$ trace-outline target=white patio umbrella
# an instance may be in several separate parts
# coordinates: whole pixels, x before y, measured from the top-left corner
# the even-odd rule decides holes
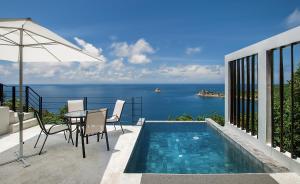
[[[28,166],[29,164],[25,162],[23,152],[23,104],[22,94],[23,92],[23,62],[65,62],[76,61],[80,62],[87,61],[101,61],[101,59],[84,52],[78,47],[49,30],[32,21],[29,17],[25,19],[0,19],[0,60],[10,61],[19,63],[19,90],[20,106],[18,115],[19,117],[19,152],[17,157],[18,158],[12,161],[19,161],[23,162],[24,166]],[[10,161],[6,163],[13,162]]]

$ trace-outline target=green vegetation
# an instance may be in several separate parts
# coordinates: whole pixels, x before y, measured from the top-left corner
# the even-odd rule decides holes
[[[206,117],[207,118],[210,118],[214,120],[216,122],[222,126],[224,126],[224,121],[225,123],[224,117],[221,115],[216,113],[212,113],[212,114],[197,116],[197,117],[190,116],[192,115],[185,114],[175,117],[173,117],[169,116],[168,120],[172,121],[176,120],[174,121],[204,121]]]
[[[13,108],[13,103],[12,99],[8,99],[7,101],[6,99],[3,105],[4,106],[8,106],[11,111]],[[19,109],[20,103],[19,99],[16,99],[15,106],[17,112]],[[23,104],[23,110],[25,110],[25,104]],[[28,107],[30,108],[27,110],[32,111],[32,108]]]
[[[294,132],[294,140],[295,154],[300,156],[300,123],[300,66],[294,74],[294,96],[291,95],[291,81],[287,82],[289,83],[284,86],[284,99],[283,110],[284,108],[283,115],[283,149],[291,152],[292,148],[291,140],[292,128]],[[277,84],[274,88],[274,101],[273,105],[274,111],[273,110],[274,128],[274,142],[276,146],[280,146],[280,131],[281,133],[280,124],[281,117],[280,108],[280,89]],[[292,127],[292,108],[294,113],[294,130]],[[291,101],[293,96],[294,100],[294,107],[292,107]]]
[[[59,109],[59,113],[53,113],[46,110],[43,111],[43,121],[48,124],[52,124],[58,122],[60,122],[64,120],[64,114],[67,113],[67,106],[65,105]],[[4,101],[4,106],[8,106],[11,110],[13,105],[12,99],[11,99]],[[20,104],[18,99],[16,99],[16,109],[17,111],[20,105]],[[30,106],[28,111],[33,112],[33,110]],[[24,111],[25,109],[25,105],[23,105]]]
[[[59,113],[58,114],[47,111],[43,111],[43,121],[48,124],[55,124],[55,123],[64,121],[64,114],[68,113],[67,112],[67,107],[66,105],[64,106],[59,109]]]

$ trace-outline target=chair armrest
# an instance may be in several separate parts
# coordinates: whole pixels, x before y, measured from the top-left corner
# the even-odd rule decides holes
[[[111,117],[106,120],[108,122],[106,123],[118,122],[119,120],[118,116],[113,116]]]

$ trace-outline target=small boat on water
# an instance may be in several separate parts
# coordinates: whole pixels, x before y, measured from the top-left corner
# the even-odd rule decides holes
[[[160,93],[162,91],[158,88],[157,88],[153,91],[156,93]]]

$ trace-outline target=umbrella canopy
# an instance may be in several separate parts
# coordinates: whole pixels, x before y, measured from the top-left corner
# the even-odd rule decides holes
[[[23,98],[23,62],[52,62],[73,61],[77,61],[81,62],[86,61],[102,61],[96,57],[84,52],[78,47],[49,30],[41,26],[34,22],[29,18],[26,19],[0,19],[0,61],[3,60],[15,62],[19,62],[19,96],[20,100],[19,117],[19,145],[20,149],[17,160],[22,161],[25,167],[29,165],[25,162],[23,154]],[[6,163],[12,162],[10,161]]]
[[[46,62],[69,61],[99,61],[100,59],[87,53],[82,52],[82,50],[75,45],[42,26],[39,25],[28,18],[29,19],[0,19],[0,60],[3,60],[17,62],[19,61],[19,46],[22,45],[23,47],[23,62]]]

